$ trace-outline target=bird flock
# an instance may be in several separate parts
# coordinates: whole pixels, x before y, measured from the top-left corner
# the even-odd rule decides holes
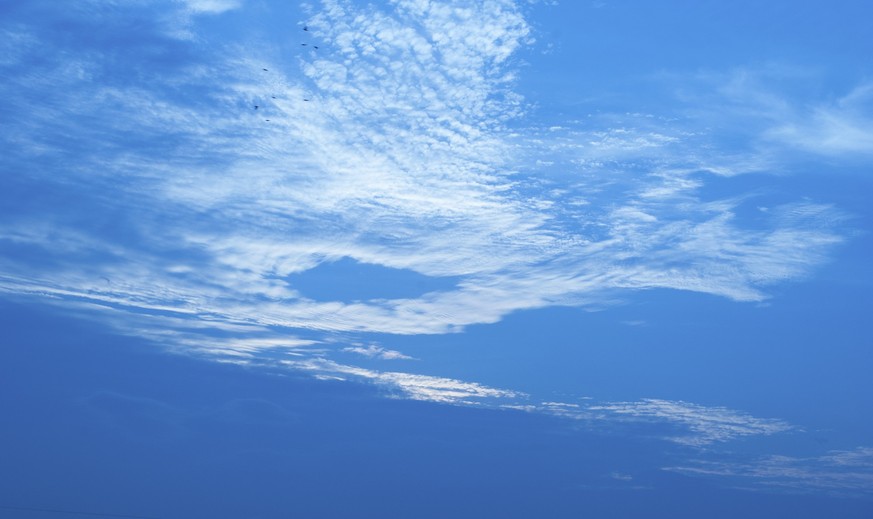
[[[314,50],[318,50],[320,46],[314,45],[306,42],[302,42],[299,44],[303,47],[308,47]],[[302,28],[303,31],[309,33],[309,30],[308,26],[304,25]],[[261,106],[258,104],[253,104],[254,110],[258,110]],[[305,102],[309,102],[310,98],[305,97],[301,99]],[[265,68],[261,68],[263,72],[269,72],[269,69]],[[270,99],[277,99],[276,95],[272,95]],[[268,122],[271,120],[265,118],[265,121]]]

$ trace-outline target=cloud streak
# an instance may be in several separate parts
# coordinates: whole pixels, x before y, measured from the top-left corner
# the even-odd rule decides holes
[[[794,429],[789,423],[775,419],[762,419],[737,411],[721,407],[708,407],[686,402],[655,399],[646,399],[635,402],[617,402],[588,406],[590,411],[621,417],[627,417],[644,421],[660,421],[675,424],[689,430],[690,434],[668,437],[669,440],[688,446],[701,447],[717,442],[724,442],[747,436],[770,435],[784,432]]]
[[[283,360],[282,364],[292,369],[312,372],[321,379],[327,379],[369,381],[387,389],[390,395],[416,400],[448,404],[477,406],[481,405],[494,406],[496,402],[524,397],[524,393],[491,387],[477,383],[448,378],[399,372],[372,370],[338,363],[324,359],[311,359],[309,360]]]
[[[831,451],[826,454],[814,457],[768,456],[750,461],[719,462],[703,460],[680,466],[667,467],[663,470],[691,475],[725,478],[743,484],[755,483],[756,487],[774,491],[811,493],[822,492],[839,496],[869,496],[873,491],[873,449],[866,447],[859,447],[852,450]]]
[[[387,360],[409,360],[413,358],[400,352],[383,348],[375,345],[370,345],[366,347],[360,346],[352,346],[343,348],[342,351],[346,352],[355,353],[366,357]]]
[[[765,137],[804,151],[827,156],[871,156],[873,148],[873,84],[867,83],[855,88],[846,95],[831,103],[821,104],[808,111],[799,113],[789,121],[772,128],[765,133]]]

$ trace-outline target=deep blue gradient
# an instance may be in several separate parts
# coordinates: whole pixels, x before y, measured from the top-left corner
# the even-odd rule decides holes
[[[873,43],[869,2],[636,1],[532,2],[517,0],[323,0],[300,4],[274,0],[82,0],[62,6],[50,0],[0,1],[0,447],[0,517],[127,516],[172,518],[209,517],[547,518],[873,517],[873,336],[869,316],[873,303]]]
[[[164,354],[139,341],[99,331],[99,327],[67,319],[44,307],[4,303],[0,412],[9,426],[0,429],[3,446],[0,506],[175,518],[206,516],[218,518],[303,516],[310,517],[558,517],[701,517],[868,517],[870,502],[742,491],[656,469],[677,454],[659,442],[579,430],[564,421],[511,411],[487,411],[379,398],[372,386],[318,382],[285,373],[268,373]],[[63,517],[70,514],[28,512],[0,508],[0,517]]]

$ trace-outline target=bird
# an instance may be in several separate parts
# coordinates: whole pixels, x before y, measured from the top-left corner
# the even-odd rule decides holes
[[[301,43],[301,46],[307,46],[307,43]]]
[[[303,29],[303,31],[307,31],[308,33],[308,26],[304,26]]]
[[[307,101],[307,102],[311,100],[307,98],[304,98],[303,101]]]
[[[272,99],[276,99],[276,96],[271,96]]]
[[[319,47],[317,46],[313,46],[313,48],[317,50]]]
[[[254,105],[254,109],[256,110],[260,107],[258,105]]]

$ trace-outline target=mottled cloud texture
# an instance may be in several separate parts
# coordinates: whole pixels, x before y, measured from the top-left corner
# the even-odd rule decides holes
[[[347,365],[331,357],[337,353],[363,355],[370,361],[403,360],[408,356],[376,345],[350,347],[356,333],[439,334],[499,321],[511,312],[561,305],[587,307],[611,304],[637,290],[664,288],[712,294],[738,301],[764,301],[768,286],[808,275],[841,240],[839,211],[807,199],[770,205],[751,223],[738,216],[747,197],[713,198],[704,189],[710,181],[768,169],[774,154],[738,155],[713,145],[706,126],[654,114],[610,114],[543,127],[530,118],[534,103],[516,89],[521,54],[535,43],[521,3],[505,0],[476,2],[399,0],[379,6],[336,0],[321,1],[279,41],[268,41],[256,31],[220,42],[203,21],[244,13],[254,2],[223,0],[156,1],[124,3],[88,1],[66,10],[40,1],[19,8],[28,15],[0,20],[0,81],[4,185],[9,201],[0,222],[0,289],[11,297],[36,297],[84,314],[100,313],[102,322],[176,349],[243,363],[271,362],[326,378],[358,378],[382,385],[401,397],[449,403],[511,407],[563,415],[668,421],[691,431],[675,440],[693,446],[786,430],[789,425],[728,410],[660,400],[604,404],[575,411],[561,404],[531,404],[523,393],[460,380]],[[822,154],[866,150],[870,123],[854,110],[869,100],[869,87],[861,87],[836,103],[814,109],[810,118],[789,109],[759,129],[756,143],[813,149]],[[451,282],[413,297],[325,301],[306,296],[292,280],[319,266],[345,258]]]

